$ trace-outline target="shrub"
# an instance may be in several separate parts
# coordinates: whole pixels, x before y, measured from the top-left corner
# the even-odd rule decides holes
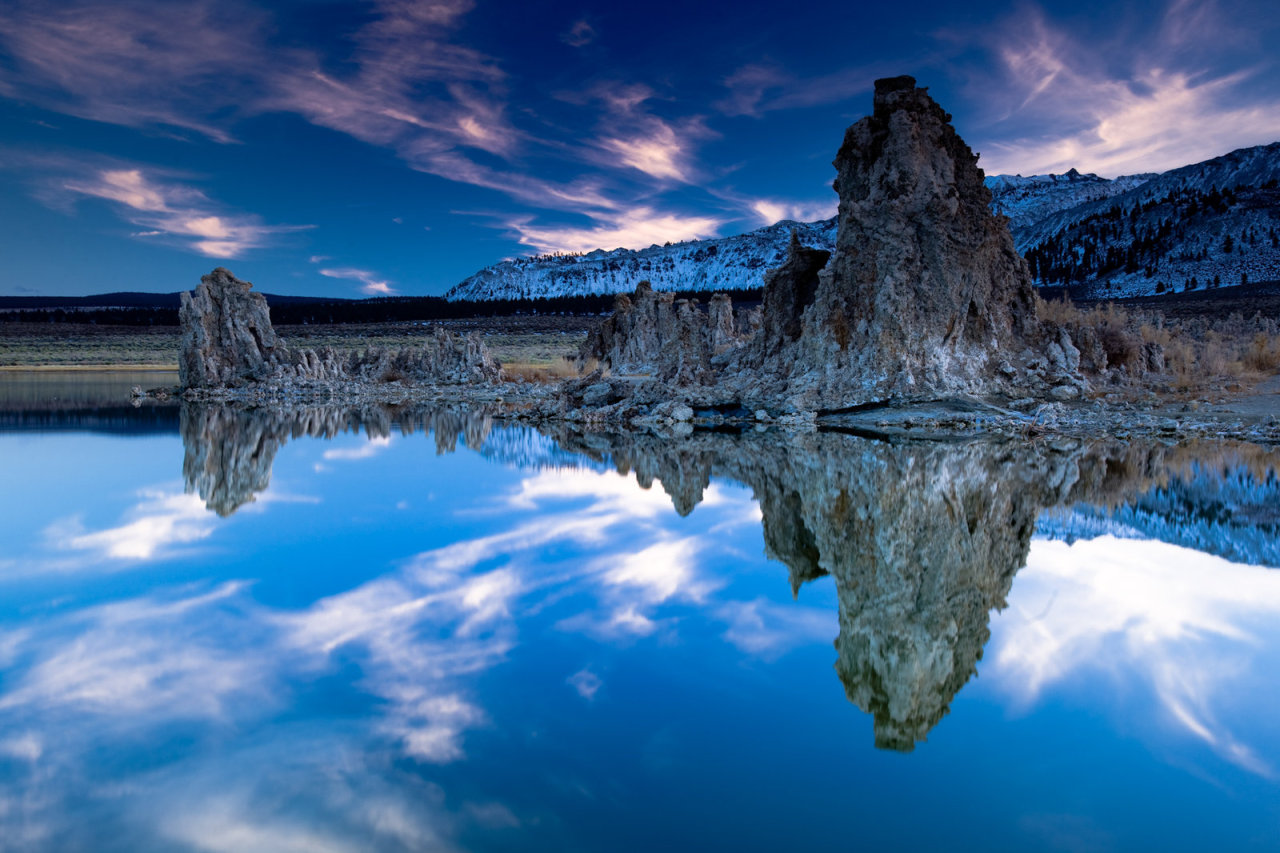
[[[1263,332],[1257,332],[1244,355],[1242,360],[1246,369],[1261,373],[1273,372],[1280,368],[1280,337],[1269,335]]]

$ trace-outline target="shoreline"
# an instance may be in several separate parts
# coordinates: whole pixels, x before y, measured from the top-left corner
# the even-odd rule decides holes
[[[34,365],[0,365],[0,373],[54,373],[58,372],[79,373],[177,373],[179,369],[177,362],[170,364],[159,365],[151,364],[130,364],[126,363],[97,365],[60,365],[56,364]]]
[[[488,410],[495,418],[533,425],[559,424],[589,432],[625,430],[656,433],[676,438],[705,430],[754,431],[837,431],[889,440],[928,441],[1011,440],[1039,441],[1072,440],[1102,436],[1122,440],[1179,441],[1193,439],[1232,439],[1273,446],[1280,445],[1280,375],[1262,379],[1245,391],[1218,392],[1213,401],[1152,392],[1126,400],[1096,398],[1065,402],[997,402],[969,397],[902,402],[851,412],[721,412],[676,399],[658,405],[607,410],[567,407],[556,385],[517,381],[492,385],[316,383],[181,392],[175,385],[112,396],[113,403],[122,406],[198,404],[274,411],[315,408],[361,409],[366,407],[405,408],[460,405]],[[32,368],[0,368],[0,379],[75,377],[174,373],[167,369],[124,365],[111,367],[46,365]],[[65,408],[70,400],[62,399],[58,408]]]
[[[174,396],[188,403],[277,410],[296,408],[385,406],[391,408],[457,404],[488,408],[494,417],[535,425],[560,424],[590,432],[628,430],[680,437],[704,430],[752,431],[757,430],[841,431],[886,439],[958,441],[986,438],[1030,441],[1106,437],[1123,440],[1145,438],[1164,441],[1198,438],[1230,439],[1280,446],[1280,377],[1271,378],[1265,390],[1233,395],[1221,403],[1167,399],[1115,402],[1098,399],[1064,402],[1038,402],[1022,411],[970,396],[896,403],[850,412],[809,411],[777,414],[739,410],[727,413],[675,399],[652,406],[566,410],[556,387],[517,382],[491,386],[382,384],[343,391],[331,386],[229,389],[179,393]]]

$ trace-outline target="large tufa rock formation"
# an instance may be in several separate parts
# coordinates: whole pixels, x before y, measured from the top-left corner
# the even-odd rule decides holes
[[[1079,353],[1060,329],[1051,335],[1037,320],[1033,287],[1026,264],[1017,253],[1004,218],[993,215],[977,158],[950,125],[950,118],[910,76],[876,81],[873,113],[850,127],[834,162],[840,199],[836,253],[802,247],[794,235],[786,262],[766,275],[763,308],[750,322],[738,322],[729,336],[717,329],[714,317],[733,316],[731,306],[720,304],[714,316],[692,311],[642,285],[633,298],[619,297],[618,309],[589,346],[590,353],[618,372],[643,372],[658,378],[691,400],[713,388],[752,408],[759,405],[806,411],[838,410],[870,403],[936,399],[961,394],[1024,396],[1056,390],[1060,399],[1080,393]]]
[[[850,127],[834,162],[839,206],[836,252],[802,318],[803,332],[795,347],[774,360],[774,366],[789,369],[791,392],[803,391],[829,407],[889,398],[933,397],[960,392],[1004,391],[1022,350],[1042,344],[1028,267],[1015,249],[1005,220],[990,213],[990,195],[976,157],[951,126],[949,117],[910,76],[876,81],[873,113]]]
[[[800,338],[803,332],[803,317],[805,309],[813,303],[819,286],[820,271],[825,267],[831,255],[828,251],[809,248],[800,245],[797,233],[793,231],[786,261],[781,267],[769,270],[765,277],[760,335],[754,346],[754,353],[761,359],[773,358]]]
[[[182,329],[179,379],[183,388],[213,390],[251,386],[277,386],[295,383],[354,383],[365,386],[393,381],[423,382],[433,384],[481,384],[497,382],[502,378],[501,367],[476,334],[458,335],[438,327],[421,345],[397,350],[370,348],[362,352],[341,354],[328,347],[319,350],[286,347],[273,330],[265,298],[222,267],[203,277],[195,292],[181,294],[180,320]]]
[[[238,279],[227,269],[220,267],[202,278],[194,292],[181,294],[179,315],[182,332],[179,372],[183,388],[209,388],[235,386],[266,379],[289,360],[288,352],[273,330],[265,297],[251,291],[252,284]]]

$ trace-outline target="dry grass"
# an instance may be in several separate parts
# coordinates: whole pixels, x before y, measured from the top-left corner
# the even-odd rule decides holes
[[[4,323],[0,325],[0,366],[11,367],[57,366],[70,367],[136,366],[177,369],[180,336],[177,327],[118,327],[83,324],[50,324]]]
[[[1066,328],[1079,347],[1095,341],[1105,355],[1105,369],[1123,368],[1130,378],[1152,374],[1166,379],[1172,390],[1186,392],[1221,390],[1229,384],[1252,382],[1275,373],[1280,367],[1280,336],[1275,321],[1259,314],[1247,321],[1237,313],[1224,318],[1169,319],[1158,313],[1129,311],[1112,303],[1082,309],[1068,300],[1037,301],[1037,316],[1044,322]],[[1152,349],[1162,355],[1163,365],[1146,363]]]
[[[540,362],[536,363],[525,362],[503,363],[504,374],[510,379],[542,384],[553,384],[571,378],[577,378],[591,370],[580,371],[573,360],[569,358],[562,358],[549,363]]]
[[[0,325],[0,367],[119,367],[128,366],[177,369],[181,331],[176,327],[134,327],[81,324],[40,324],[4,323]],[[479,318],[441,323],[445,328],[461,332],[478,332],[499,362],[553,371],[563,370],[557,362],[576,356],[594,318],[566,317]],[[434,331],[432,325],[403,323],[395,324],[279,326],[276,331],[289,345],[316,348],[330,347],[343,353],[377,347],[396,349],[415,346]]]
[[[1280,337],[1271,336],[1259,331],[1254,337],[1243,357],[1243,363],[1247,369],[1261,373],[1273,373],[1280,369]]]

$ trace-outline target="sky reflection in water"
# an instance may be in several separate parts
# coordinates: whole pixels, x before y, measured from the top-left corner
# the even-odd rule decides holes
[[[1278,836],[1280,573],[1165,543],[1103,536],[1073,542],[1035,537],[1022,569],[995,564],[1019,556],[1019,540],[972,527],[996,518],[1028,535],[1042,505],[959,476],[976,465],[933,450],[885,456],[844,435],[789,451],[786,471],[723,476],[756,456],[749,447],[683,448],[680,465],[615,447],[627,475],[526,432],[465,432],[458,452],[437,455],[457,437],[391,434],[269,441],[244,422],[221,426],[196,449],[190,419],[177,436],[0,435],[0,455],[13,475],[0,528],[4,593],[0,601],[0,850],[839,849],[1269,849]],[[845,452],[858,475],[832,481],[830,501],[790,482],[801,458],[829,461]],[[848,554],[831,552],[825,523],[875,530],[861,487],[909,531],[843,536]],[[894,502],[896,490],[923,514],[917,523]],[[934,570],[907,569],[909,543]],[[702,472],[713,475],[699,502],[688,511]],[[865,472],[900,465],[890,485]],[[184,489],[199,484],[222,517]],[[938,589],[930,578],[943,569],[960,580]],[[916,497],[912,472],[936,492]],[[823,568],[796,566],[816,549]],[[903,599],[909,618],[885,625]],[[982,655],[973,679],[966,654]]]

